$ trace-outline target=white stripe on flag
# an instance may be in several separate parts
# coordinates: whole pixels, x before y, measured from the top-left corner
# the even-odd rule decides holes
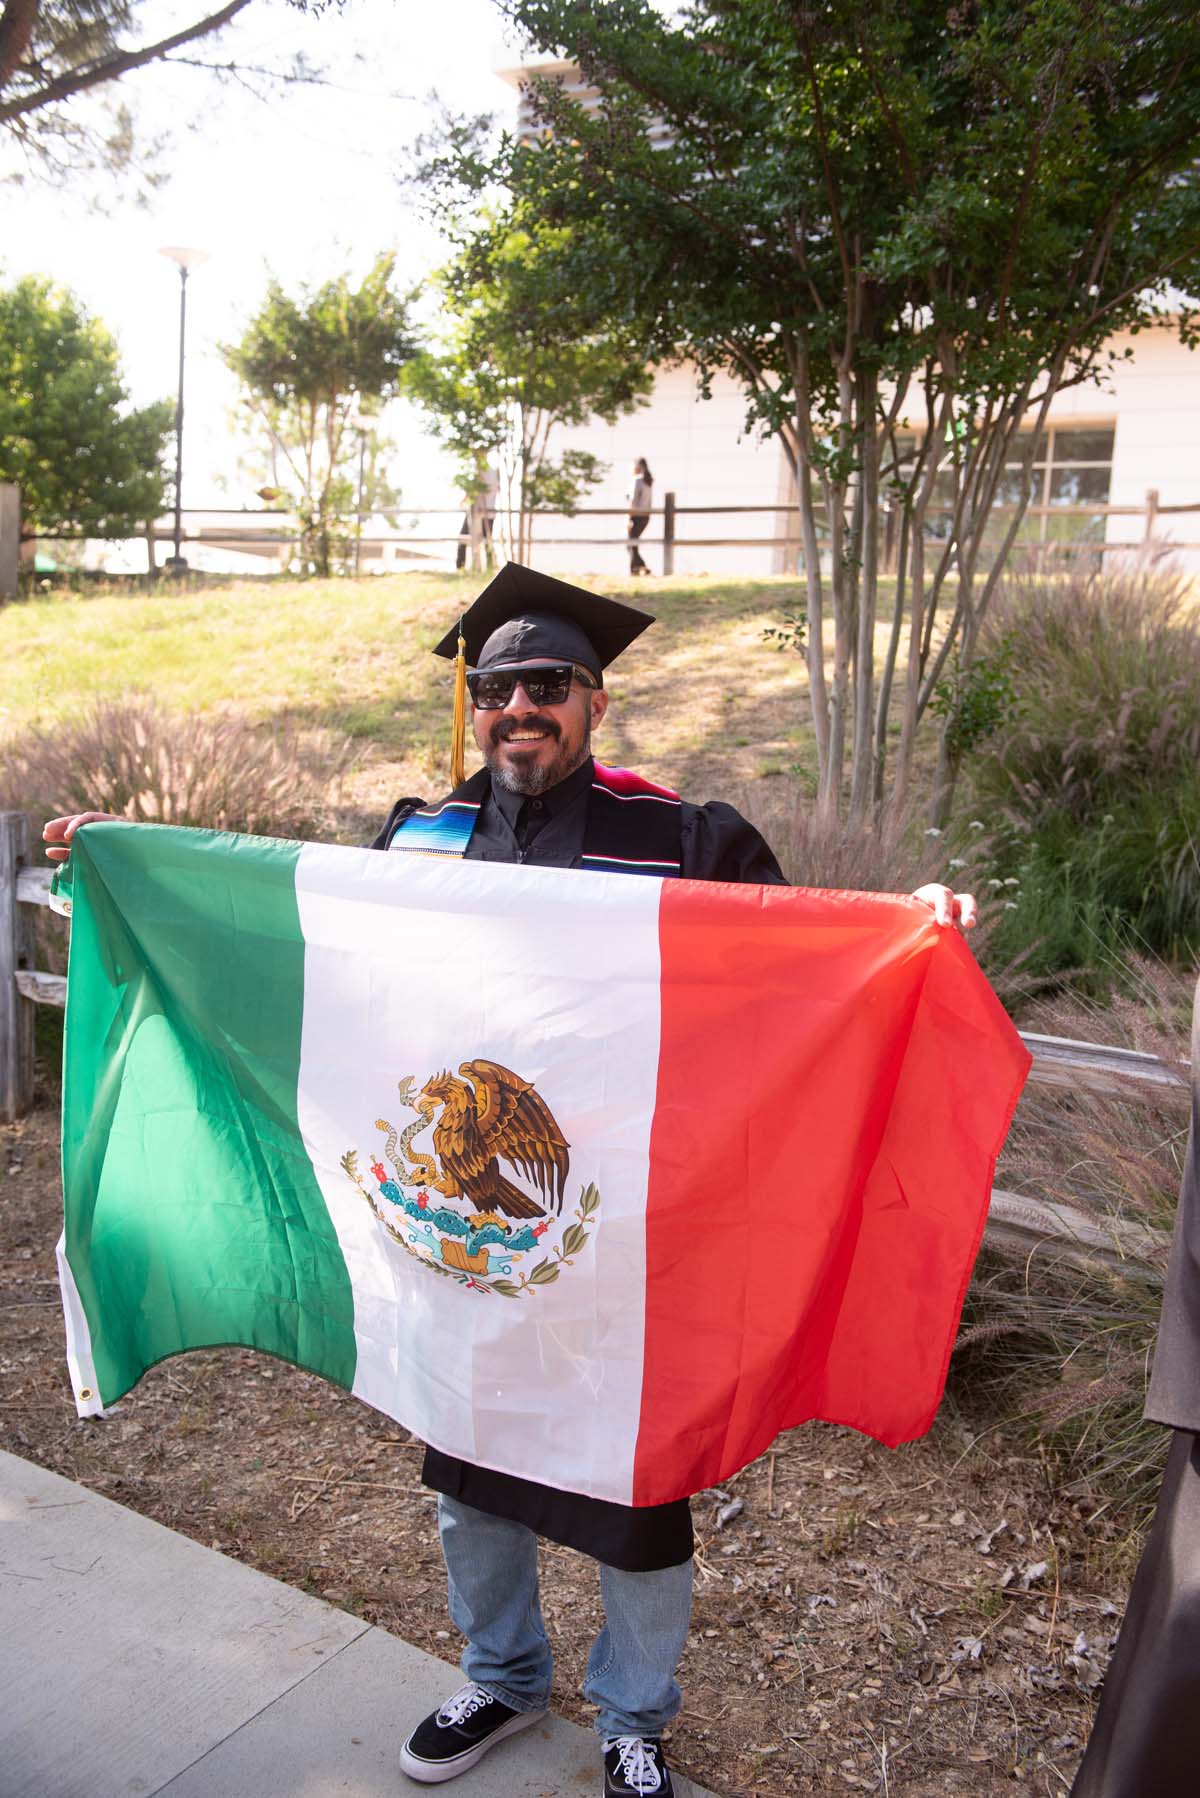
[[[307,962],[298,1111],[301,1129],[334,1223],[353,1285],[358,1363],[354,1391],[438,1447],[492,1469],[530,1474],[545,1483],[629,1502],[642,1397],[647,1167],[659,1055],[659,880],[304,847],[295,877]],[[339,1163],[353,1146],[365,1184],[377,1193],[369,1168],[384,1148],[380,1118],[402,1131],[418,1114],[402,1105],[396,1083],[410,1075],[418,1091],[433,1075],[476,1059],[492,1060],[534,1084],[570,1144],[571,1165],[561,1215],[520,1265],[528,1271],[574,1218],[583,1186],[593,1182],[601,1197],[587,1243],[555,1281],[510,1299],[441,1276],[392,1240]],[[433,1153],[428,1127],[412,1140],[412,1151]],[[502,1162],[501,1170],[528,1192],[531,1183]]]
[[[56,1253],[64,1312],[68,1364],[78,1416],[104,1415],[92,1354],[90,1330],[73,1274],[66,1255],[64,1230],[57,1242]]]

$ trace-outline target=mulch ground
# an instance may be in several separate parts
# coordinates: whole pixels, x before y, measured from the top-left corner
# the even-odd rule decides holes
[[[1017,1452],[972,1407],[970,1392],[951,1394],[930,1437],[894,1453],[830,1426],[809,1426],[782,1437],[768,1455],[694,1505],[700,1543],[693,1629],[682,1672],[686,1707],[670,1733],[671,1757],[686,1773],[730,1798],[853,1791],[908,1795],[1066,1792],[1082,1748],[1133,1556],[1113,1521],[1057,1494],[1048,1464]],[[420,1447],[394,1424],[308,1374],[239,1349],[200,1353],[159,1366],[105,1419],[77,1421],[67,1384],[53,1254],[61,1212],[56,1110],[49,1103],[0,1134],[0,1445],[308,1592],[312,1591],[452,1662],[461,1648],[446,1616],[432,1496],[419,1485]],[[557,1654],[555,1708],[582,1724],[593,1715],[576,1693],[600,1615],[593,1564],[550,1545],[542,1549],[544,1611]]]

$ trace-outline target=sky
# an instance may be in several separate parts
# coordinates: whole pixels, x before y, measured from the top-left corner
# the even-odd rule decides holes
[[[400,284],[412,285],[441,260],[438,240],[397,178],[412,144],[437,118],[436,94],[454,110],[514,116],[516,94],[494,71],[520,61],[490,0],[438,0],[433,7],[407,0],[350,0],[314,19],[279,0],[255,0],[225,33],[190,46],[187,53],[206,60],[276,67],[299,51],[322,70],[328,86],[255,91],[196,69],[159,65],[135,72],[109,90],[134,109],[142,136],[167,139],[154,167],[168,179],[139,207],[135,182],[99,174],[75,177],[69,187],[2,183],[14,165],[0,163],[0,281],[36,272],[70,288],[117,338],[130,395],[137,404],[174,395],[177,377],[179,274],[158,251],[165,244],[200,248],[210,257],[189,276],[185,410],[184,505],[257,503],[249,476],[238,472],[239,450],[230,420],[237,389],[216,347],[239,336],[264,294],[269,271],[289,287],[347,271],[360,276],[382,250],[396,249]],[[393,407],[388,426],[398,448],[392,472],[408,504],[449,502],[452,470],[408,407]],[[147,0],[139,10],[143,41],[155,40],[205,11],[205,0]]]

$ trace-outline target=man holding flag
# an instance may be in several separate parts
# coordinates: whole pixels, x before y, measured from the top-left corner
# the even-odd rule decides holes
[[[648,1358],[631,1484],[594,1468],[545,1483],[505,1469],[508,1453],[463,1454],[436,1445],[430,1427],[423,1479],[437,1491],[451,1615],[468,1641],[462,1664],[468,1683],[414,1729],[401,1751],[402,1770],[422,1784],[449,1780],[545,1713],[551,1691],[551,1653],[538,1606],[537,1537],[575,1548],[598,1560],[606,1623],[593,1647],[583,1691],[598,1708],[607,1798],[669,1798],[672,1788],[660,1737],[682,1702],[675,1674],[688,1629],[692,1578],[692,1524],[686,1495],[708,1484],[703,1450],[669,1468],[680,1426],[669,1394],[678,1381],[664,1377],[652,1392]],[[604,671],[653,620],[645,614],[511,563],[493,580],[435,651],[457,663],[454,790],[437,804],[400,800],[372,846],[388,855],[637,876],[668,886],[677,878],[763,889],[787,885],[760,833],[727,804],[691,805],[661,786],[593,761],[590,736],[607,711]],[[378,1215],[445,1218],[443,1229],[467,1233],[440,1252],[467,1284],[485,1287],[489,1242],[504,1251],[548,1229],[579,1131],[562,1132],[531,1084],[493,1059],[476,1059],[429,1081],[414,1104],[432,1131],[437,1160],[425,1155],[429,1189],[407,1198],[401,1135],[391,1126],[392,1179],[380,1158],[371,1170],[391,1212],[361,1180],[353,1156],[342,1163]],[[970,1151],[973,1183],[932,1322],[931,1380],[949,1340],[987,1203],[977,1170],[990,1167],[1018,1088],[1019,1049],[1005,1039],[995,1057],[992,1110],[978,1113],[983,1152]],[[921,1209],[902,1156],[923,1157],[920,1131],[908,1125],[907,1148],[887,1155],[889,1194],[878,1202],[888,1217]],[[974,925],[975,901],[940,885],[911,895],[931,907],[938,925]],[[63,861],[77,829],[102,815],[89,813],[47,823],[48,855]],[[852,1272],[846,1290],[816,1334],[857,1331]],[[743,936],[744,905],[718,953],[739,955],[746,970],[766,946]],[[461,749],[467,691],[483,769],[464,779]],[[849,1400],[828,1396],[796,1413],[859,1422]],[[686,1164],[692,1144],[655,1122],[663,1158]],[[501,1161],[541,1180],[542,1203],[520,1191],[500,1170]],[[589,1186],[560,1260],[587,1241]],[[971,1043],[1006,1028],[996,1009],[974,1022]],[[704,1038],[703,1014],[692,1011],[680,1041]],[[901,1004],[905,1019],[928,983],[922,975]],[[447,1207],[457,1195],[476,1207],[463,1223]],[[862,1426],[890,1441],[908,1438],[868,1419]],[[832,967],[842,944],[830,936],[825,961]],[[511,1280],[490,1281],[505,1298],[518,1290]],[[916,1024],[902,1023],[896,1040],[920,1036]],[[484,1425],[453,1440],[484,1440]],[[701,955],[699,979],[718,973]],[[630,889],[617,880],[607,903]],[[476,1403],[490,1404],[476,1377]],[[859,1370],[848,1385],[877,1378]]]

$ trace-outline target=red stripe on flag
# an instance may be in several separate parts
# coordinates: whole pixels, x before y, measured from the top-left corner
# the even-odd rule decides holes
[[[650,1146],[643,1395],[634,1476],[634,1503],[652,1504],[718,1483],[764,1450],[779,1431],[815,1417],[857,1428],[893,1446],[924,1432],[938,1405],[966,1285],[985,1221],[994,1163],[1027,1071],[1030,1057],[960,937],[935,925],[927,908],[891,896],[664,882],[660,915],[662,1022],[657,1099]]]

